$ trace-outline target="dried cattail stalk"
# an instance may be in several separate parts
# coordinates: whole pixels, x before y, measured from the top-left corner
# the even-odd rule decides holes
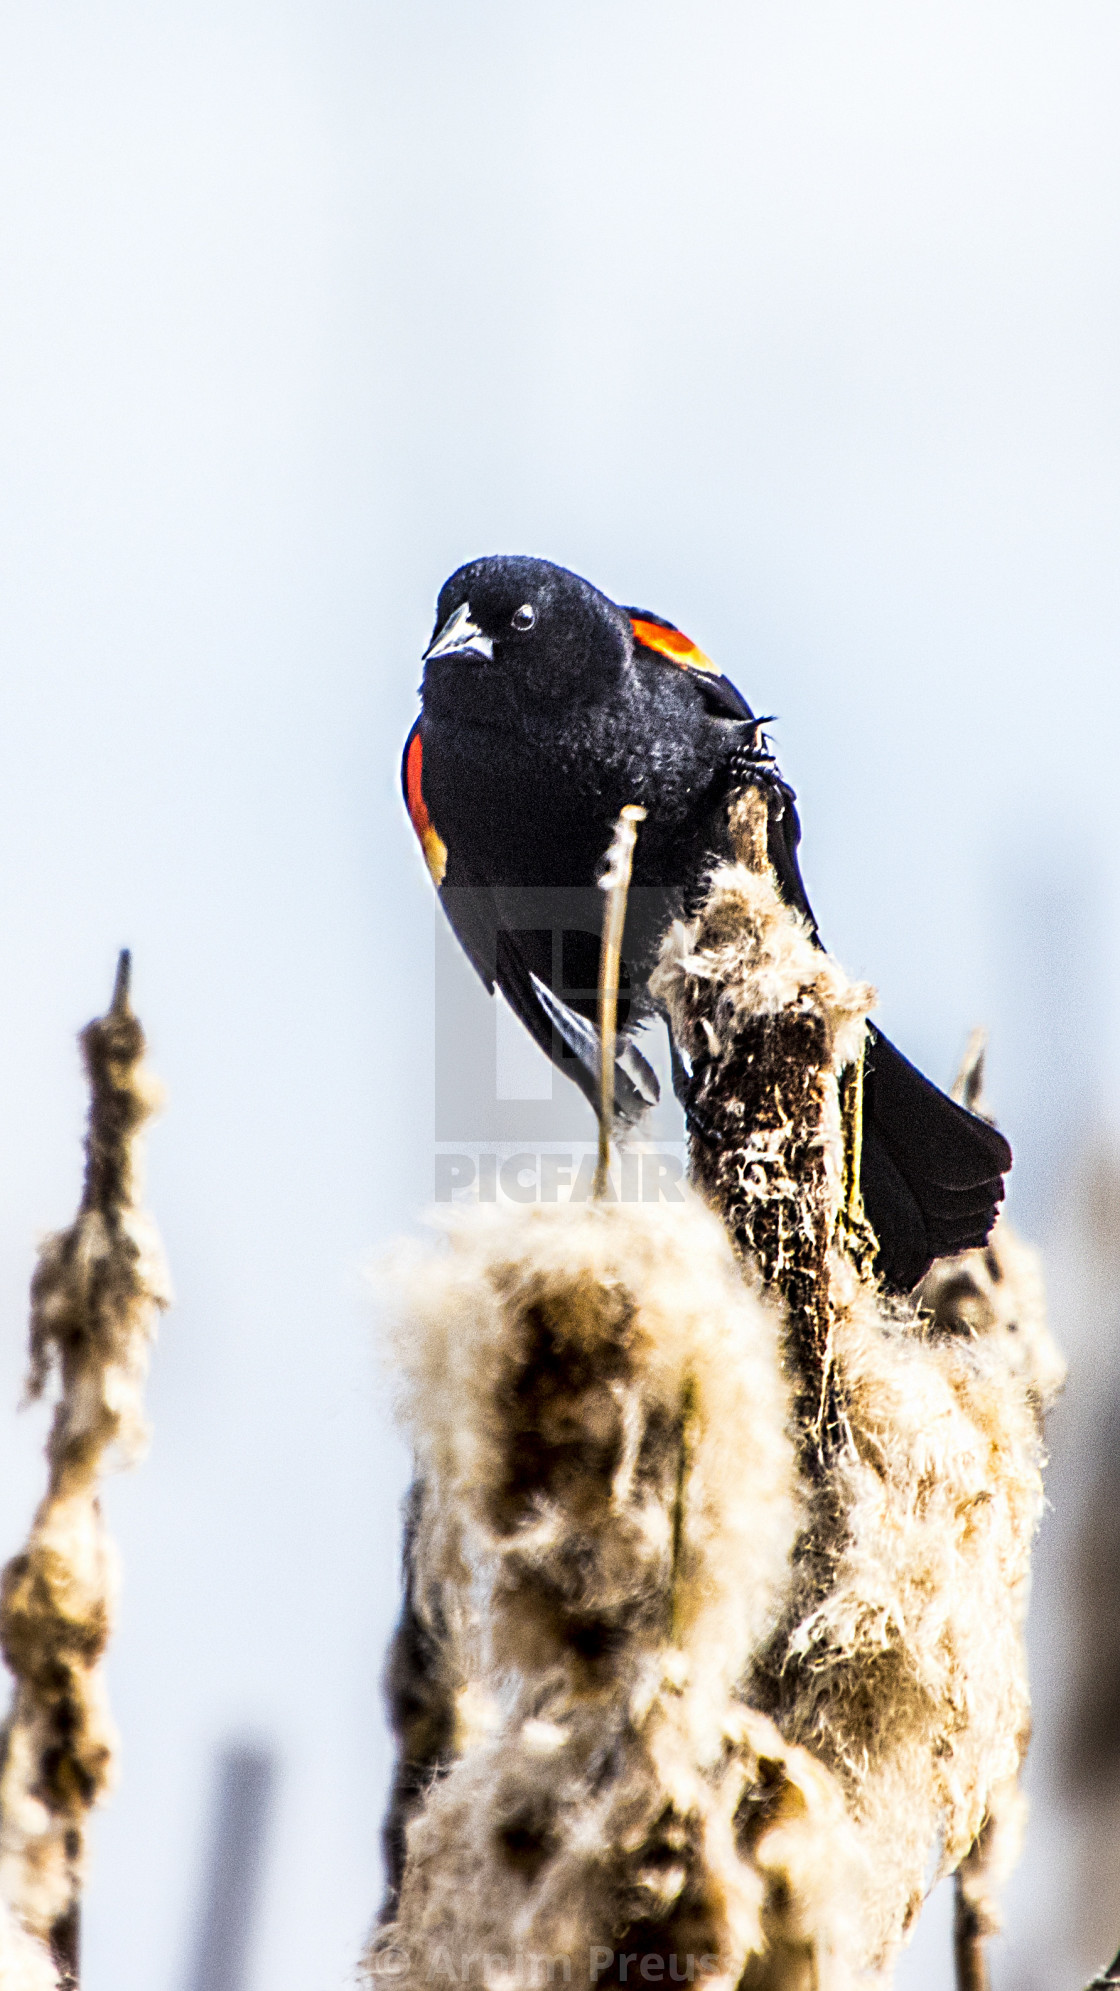
[[[598,1205],[462,1213],[441,1257],[411,1264],[394,1349],[424,1497],[413,1517],[409,1563],[414,1621],[437,1653],[450,1706],[444,1773],[423,1793],[409,1827],[400,1902],[372,1945],[367,1969],[420,1978],[475,1956],[483,1982],[530,1985],[543,1958],[562,1959],[574,1982],[626,1983],[624,1955],[771,1991],[847,1982],[848,1917],[859,1853],[837,1781],[735,1691],[769,1632],[785,1586],[800,1506],[776,1315],[743,1284],[721,1226],[692,1199],[680,1210]]]
[[[1041,1259],[1001,1217],[987,1247],[936,1262],[918,1289],[917,1303],[934,1334],[984,1340],[996,1347],[1033,1411],[1041,1435],[1045,1415],[1065,1383],[1065,1364],[1048,1333]],[[989,1979],[985,1955],[986,1941],[1002,1929],[1000,1895],[1020,1852],[1028,1807],[1017,1776],[992,1791],[981,1831],[956,1871],[954,1950],[958,1991],[988,1991]],[[951,1092],[954,1098],[974,1112],[990,1119],[983,1092],[987,1032],[974,1028]],[[1024,1615],[1027,1600],[1025,1585],[1020,1598]]]
[[[875,1248],[858,1200],[859,1158],[851,1137],[858,1120],[860,1088],[850,1094],[847,1121],[841,1109],[841,1074],[859,1069],[874,990],[850,981],[831,957],[815,945],[805,922],[783,903],[765,857],[766,799],[748,788],[732,807],[732,830],[745,862],[719,867],[695,919],[672,927],[650,990],[667,1008],[674,1036],[698,1072],[691,1143],[693,1180],[723,1221],[737,1249],[784,1301],[791,1362],[799,1383],[797,1409],[809,1460],[820,1464],[848,1440],[845,1415],[835,1387],[830,1254],[838,1238],[868,1264]]]
[[[718,868],[694,919],[669,934],[654,985],[698,1074],[692,1147],[694,1179],[723,1219],[743,1260],[786,1305],[786,1346],[812,1490],[808,1523],[795,1549],[783,1622],[749,1680],[748,1697],[837,1776],[866,1853],[862,1966],[885,1974],[923,1899],[930,1862],[941,1839],[943,1872],[969,1857],[961,1894],[973,1959],[995,1918],[995,1871],[1012,1857],[1021,1808],[1015,1785],[1030,1715],[1022,1637],[1030,1547],[1042,1506],[1040,1418],[1064,1372],[1047,1330],[1036,1258],[1002,1226],[988,1250],[934,1268],[917,1305],[885,1301],[869,1274],[873,1247],[858,1200],[860,1062],[871,989],[850,983],[779,896],[765,863],[764,812],[748,793],[736,803],[740,864]]]
[[[24,1551],[8,1562],[0,1587],[0,1644],[16,1682],[0,1769],[0,1895],[24,1930],[52,1948],[62,1987],[78,1983],[78,1907],[86,1862],[85,1815],[109,1787],[116,1745],[99,1665],[111,1624],[116,1583],[115,1560],[100,1514],[98,1490],[109,1453],[130,1464],[147,1441],[140,1397],[157,1313],[170,1299],[163,1253],[151,1222],[140,1209],[140,1131],[159,1095],[142,1066],[145,1038],[129,1002],[129,956],[122,953],[110,1011],[83,1031],[81,1042],[91,1092],[83,1195],[76,1223],[43,1244],[31,1287],[29,1395],[36,1398],[57,1371],[59,1396],[48,1441],[49,1482]]]
[[[1039,1256],[1001,1216],[987,1247],[936,1262],[919,1288],[917,1302],[933,1336],[988,1344],[1009,1376],[1009,1395],[1023,1398],[1041,1439],[1044,1419],[1065,1382],[1065,1365],[1047,1329],[1043,1280]],[[1028,1808],[1016,1775],[992,1790],[980,1833],[957,1869],[954,1944],[958,1991],[986,1991],[989,1979],[984,1956],[986,1940],[1002,1930],[1001,1891],[1019,1856]],[[969,1093],[959,1081],[954,1094],[979,1111],[980,1087],[977,1080]],[[1018,1589],[1018,1627],[1021,1639],[1027,1603],[1026,1581]],[[1022,1644],[1019,1653],[1025,1720],[1029,1704]]]

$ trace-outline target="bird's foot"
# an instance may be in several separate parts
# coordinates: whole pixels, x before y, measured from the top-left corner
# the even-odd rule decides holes
[[[766,717],[744,723],[740,730],[741,735],[732,752],[730,762],[730,776],[735,786],[776,784],[781,787],[785,786],[768,737],[763,729],[768,722]]]

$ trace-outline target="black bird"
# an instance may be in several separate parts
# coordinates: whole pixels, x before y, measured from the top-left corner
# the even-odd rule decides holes
[[[799,825],[793,791],[781,777],[756,716],[730,681],[673,625],[649,611],[619,606],[575,574],[538,558],[489,556],[460,567],[440,591],[433,637],[425,654],[421,713],[406,742],[402,773],[406,804],[454,931],[490,992],[497,986],[538,1044],[596,1103],[598,1091],[595,1011],[602,902],[596,879],[621,806],[637,802],[649,811],[638,838],[626,930],[616,1094],[621,1118],[633,1119],[657,1098],[657,1081],[631,1035],[655,1011],[645,986],[669,921],[697,903],[713,860],[731,855],[726,810],[731,793],[751,779],[767,794],[769,856],[783,896],[817,931],[798,868]],[[917,1283],[934,1259],[984,1243],[991,1229],[1012,1153],[998,1130],[943,1095],[872,1025],[866,1060],[861,1185],[865,1207],[880,1244],[878,1270],[888,1286],[904,1292]],[[690,1075],[674,1046],[674,1083],[689,1112]]]

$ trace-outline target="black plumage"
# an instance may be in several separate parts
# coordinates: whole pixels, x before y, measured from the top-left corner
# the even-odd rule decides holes
[[[425,655],[421,714],[405,745],[405,799],[454,930],[489,990],[497,986],[542,1048],[594,1101],[597,1093],[593,1027],[602,904],[596,881],[619,809],[635,802],[649,811],[637,843],[626,931],[617,1096],[623,1117],[634,1118],[656,1095],[656,1080],[631,1038],[653,1008],[645,986],[668,922],[695,904],[713,859],[730,854],[726,807],[731,793],[751,779],[768,795],[769,857],[784,898],[815,927],[796,859],[800,832],[794,796],[770,755],[759,721],[734,686],[672,625],[648,611],[620,607],[579,577],[544,560],[494,556],[462,566],[441,590],[432,642]],[[984,1242],[990,1230],[1012,1155],[999,1132],[933,1087],[872,1025],[867,1059],[861,1180],[865,1206],[880,1243],[879,1269],[887,1285],[904,1291],[917,1282],[934,1258]],[[675,1058],[674,1070],[688,1111],[688,1076]]]

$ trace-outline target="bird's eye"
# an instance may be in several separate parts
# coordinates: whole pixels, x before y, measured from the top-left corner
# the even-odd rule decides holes
[[[527,632],[535,625],[537,618],[536,609],[529,603],[524,603],[514,613],[511,619],[511,627],[520,632]]]

